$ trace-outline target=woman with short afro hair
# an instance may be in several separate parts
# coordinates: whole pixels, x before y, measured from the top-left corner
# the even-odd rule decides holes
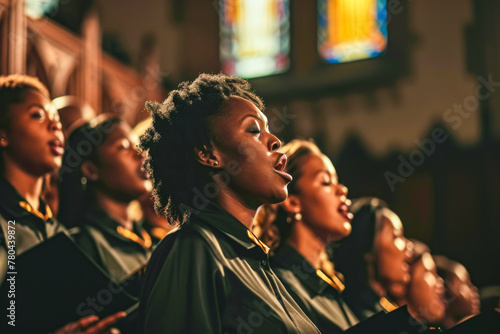
[[[283,171],[286,165],[286,156],[278,150],[282,143],[269,131],[267,117],[262,113],[263,103],[250,89],[248,82],[240,78],[221,75],[201,74],[195,81],[180,84],[162,104],[148,102],[147,107],[152,113],[152,124],[141,138],[140,148],[148,152],[146,165],[154,184],[155,205],[158,212],[166,215],[171,223],[180,222],[181,226],[162,240],[153,254],[148,266],[141,296],[140,315],[146,333],[319,333],[316,327],[305,315],[286,290],[269,266],[268,249],[251,231],[252,222],[259,205],[282,202],[287,196],[287,186],[292,178]]]
[[[193,190],[201,186],[208,181],[206,173],[202,173],[204,166],[196,163],[196,156],[192,153],[195,147],[210,147],[211,135],[209,125],[210,120],[217,114],[222,104],[232,96],[242,98],[250,101],[261,111],[264,107],[262,100],[251,91],[248,83],[241,78],[202,74],[192,84],[185,82],[180,84],[178,90],[173,91],[167,99],[161,104],[154,102],[147,103],[147,107],[151,112],[152,124],[141,138],[140,148],[149,152],[146,164],[154,182],[155,207],[159,213],[166,215],[170,222],[181,221],[185,220],[187,205],[196,200],[196,194]]]

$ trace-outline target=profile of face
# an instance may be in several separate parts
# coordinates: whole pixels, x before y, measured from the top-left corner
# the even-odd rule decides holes
[[[472,284],[469,274],[465,267],[461,265],[457,265],[453,267],[453,272],[448,275],[446,282],[446,299],[448,303],[448,307],[447,312],[455,318],[460,319],[469,316],[478,314],[480,311],[480,301],[477,287]]]
[[[343,185],[338,182],[338,177],[335,169],[329,158],[322,154],[318,153],[311,153],[301,158],[300,177],[296,181],[296,193],[290,196],[286,201],[285,209],[292,214],[300,212],[302,216],[302,221],[306,225],[313,231],[316,236],[326,244],[330,242],[337,241],[349,235],[351,231],[351,225],[352,215],[349,211],[350,202],[347,198],[348,189]]]
[[[5,165],[10,163],[33,175],[38,177],[61,167],[64,150],[64,139],[57,111],[53,108],[49,99],[35,89],[29,89],[24,94],[24,98],[22,102],[12,105],[8,111],[9,125],[7,129],[1,129],[1,135],[5,140],[2,145]]]
[[[286,156],[278,151],[281,146],[280,140],[269,132],[267,117],[251,102],[239,97],[231,97],[222,105],[220,112],[211,119],[212,139],[212,148],[210,154],[200,153],[199,160],[204,164],[217,169],[217,173],[213,174],[223,186],[220,191],[231,192],[231,196],[237,196],[239,201],[252,208],[257,209],[260,205],[282,202],[287,196],[287,185],[291,180],[291,176],[284,172],[286,164]]]
[[[412,315],[419,320],[429,323],[437,323],[444,317],[446,306],[444,299],[444,285],[443,280],[438,276],[435,263],[430,253],[426,252],[415,262],[411,265],[411,280],[409,284],[407,298],[409,310]]]
[[[378,275],[380,280],[385,286],[388,291],[388,294],[394,298],[401,298],[405,296],[407,285],[410,280],[410,275],[408,262],[410,254],[407,248],[408,240],[404,237],[403,230],[403,226],[398,216],[393,212],[387,208],[383,208],[378,212],[380,221],[374,240],[374,250]]]
[[[135,146],[137,140],[130,135],[131,129],[125,122],[121,122],[115,125],[104,141],[98,148],[98,159],[95,163],[87,161],[82,164],[82,173],[89,179],[95,182],[96,189],[119,201],[128,202],[139,197],[143,194],[151,190],[151,184],[146,173],[142,168],[142,164],[144,157],[136,151]]]

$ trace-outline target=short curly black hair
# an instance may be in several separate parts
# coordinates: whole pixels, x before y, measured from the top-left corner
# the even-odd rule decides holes
[[[184,223],[192,210],[197,189],[203,189],[209,172],[196,162],[195,149],[210,148],[213,134],[210,124],[211,119],[220,111],[222,105],[231,97],[240,97],[248,100],[261,110],[265,109],[262,100],[252,92],[249,82],[243,79],[222,74],[200,74],[194,81],[181,83],[176,90],[172,91],[163,103],[151,102],[146,102],[146,109],[151,112],[152,124],[140,138],[139,149],[148,152],[144,165],[150,174],[154,187],[153,191],[156,212],[165,216],[171,224]]]

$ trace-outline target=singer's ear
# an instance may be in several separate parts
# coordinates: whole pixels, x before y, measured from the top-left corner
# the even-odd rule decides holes
[[[218,151],[214,148],[213,144],[211,147],[203,146],[203,148],[201,149],[195,148],[194,151],[197,161],[203,165],[214,168],[221,168],[222,166],[222,159],[220,159]]]
[[[294,195],[295,194],[290,194],[281,204],[284,209],[289,215],[293,215],[301,212],[302,211],[301,206],[301,202],[298,196]]]
[[[81,169],[83,176],[90,180],[94,181],[98,181],[99,175],[98,169],[95,165],[95,164],[87,160],[82,163],[81,168]]]

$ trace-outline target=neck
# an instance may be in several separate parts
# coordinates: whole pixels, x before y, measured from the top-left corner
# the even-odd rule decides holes
[[[112,218],[125,228],[129,230],[133,230],[133,222],[129,215],[127,208],[130,203],[118,201],[99,191],[96,191],[96,197],[97,203],[101,209],[102,209]]]
[[[33,209],[39,210],[40,202],[40,197],[42,193],[43,181],[43,176],[36,176],[28,173],[5,162],[4,167],[5,172],[4,174],[6,179],[19,193],[28,203]]]
[[[381,283],[377,280],[375,278],[375,269],[373,263],[369,263],[368,266],[368,281],[369,285],[376,294],[380,297],[386,297],[387,294],[385,289]]]
[[[458,323],[457,319],[456,319],[451,315],[447,313],[441,322],[444,328],[448,329],[454,326]]]
[[[407,297],[402,297],[404,298],[391,298],[391,301],[395,303],[399,306],[407,305],[408,303],[407,299],[405,298]]]
[[[144,213],[143,219],[147,221],[149,225],[166,229],[171,229],[174,227],[173,226],[169,224],[167,220],[164,216],[160,216],[156,214],[156,212],[152,209],[150,210],[149,208],[147,209],[142,208]]]
[[[293,225],[291,234],[287,242],[294,248],[316,269],[320,269],[320,256],[323,251],[325,251],[325,245],[316,236],[311,229],[306,226],[302,221],[296,221]]]
[[[369,282],[369,284],[373,291],[380,297],[384,297],[386,296],[386,292],[382,285],[377,281],[373,280],[375,279],[370,279]]]
[[[216,199],[217,204],[219,205],[243,224],[247,229],[251,230],[252,228],[253,220],[256,213],[256,209],[254,209],[247,205],[240,199],[234,194],[230,192],[228,187],[219,187],[220,191]]]
[[[143,215],[143,219],[148,222],[148,224],[155,227],[159,227],[164,229],[169,230],[173,228],[173,226],[169,224],[165,216],[157,214],[154,209],[154,202],[150,198],[151,194],[148,192],[140,197],[138,201]]]

